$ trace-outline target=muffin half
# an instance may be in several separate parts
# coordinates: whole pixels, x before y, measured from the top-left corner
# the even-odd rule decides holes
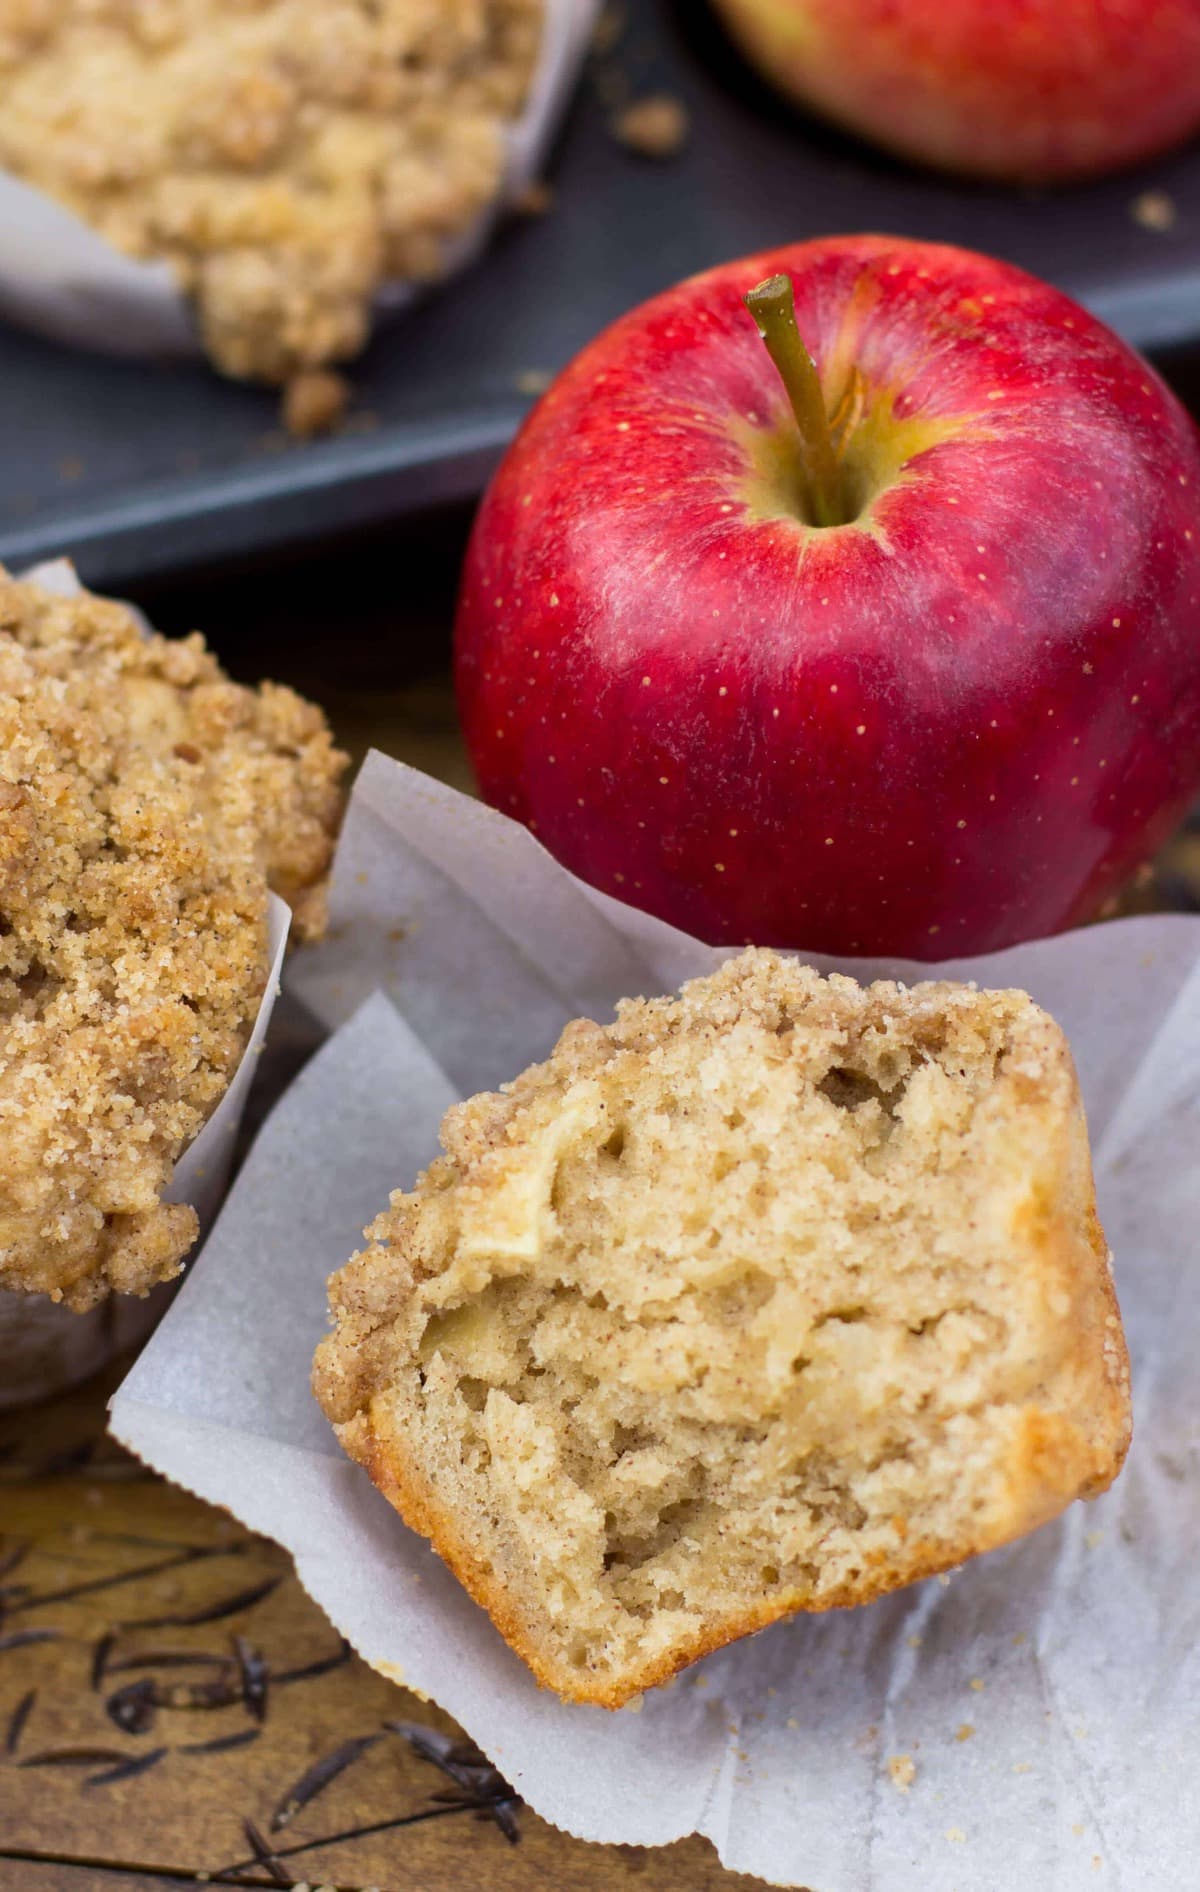
[[[504,1089],[453,1108],[443,1125],[444,1156],[367,1231],[372,1243],[330,1282],[335,1329],[318,1351],[314,1387],[343,1444],[413,1527],[426,1535],[543,1683],[567,1699],[615,1707],[704,1653],[790,1613],[858,1604],[1016,1537],[1112,1482],[1130,1434],[1127,1356],[1094,1196],[1086,1128],[1069,1050],[1060,1029],[1025,995],[944,984],[860,986],[754,950],[670,999],[626,1003],[613,1026],[571,1025],[551,1058]]]

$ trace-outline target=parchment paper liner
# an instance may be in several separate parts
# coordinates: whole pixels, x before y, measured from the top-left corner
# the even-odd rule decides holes
[[[33,186],[0,172],[0,315],[72,346],[125,356],[196,356],[204,351],[191,307],[167,262],[145,262],[125,256],[88,225]],[[507,168],[499,199],[470,229],[445,248],[445,269],[448,276],[468,266],[484,249],[500,212],[535,178],[575,85],[600,0],[546,0],[546,23],[542,49],[524,114],[507,130]],[[383,286],[376,300],[379,313],[395,313],[426,292],[423,286],[398,281]]]
[[[521,828],[412,771],[372,756],[360,777],[337,861],[331,939],[296,963],[289,981],[335,1030],[262,1131],[193,1276],[112,1404],[113,1432],[153,1466],[289,1547],[305,1586],[371,1664],[438,1701],[463,1724],[542,1815],[585,1839],[657,1845],[695,1830],[711,1836],[727,1866],[822,1892],[1134,1892],[1191,1886],[1200,1834],[1196,1763],[1200,1747],[1200,1445],[1195,1364],[1200,1338],[1192,1260],[1200,1214],[1200,922],[1182,917],[1128,920],[963,965],[892,969],[910,977],[939,972],[1028,987],[1069,1029],[1091,1114],[1098,1178],[1134,1355],[1138,1431],[1130,1463],[1115,1491],[1011,1548],[858,1612],[792,1621],[720,1653],[622,1714],[563,1706],[541,1690],[442,1566],[341,1454],[306,1388],[312,1345],[325,1327],[323,1277],[356,1247],[361,1226],[434,1152],[438,1119],[452,1096],[514,1075],[577,1012],[603,1017],[620,994],[668,989],[719,955],[572,880]],[[885,1763],[905,1753],[917,1768],[907,1793],[894,1785]]]

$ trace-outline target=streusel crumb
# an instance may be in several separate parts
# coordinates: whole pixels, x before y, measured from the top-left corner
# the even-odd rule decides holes
[[[298,370],[352,357],[368,337],[372,299],[382,281],[436,279],[449,242],[466,230],[498,195],[504,168],[503,130],[522,108],[540,44],[544,0],[0,0],[0,165],[57,198],[131,256],[167,259],[196,305],[207,348],[218,366],[231,375],[284,383]]]
[[[0,567],[0,1287],[48,1294],[82,1311],[113,1290],[140,1294],[176,1273],[197,1232],[193,1209],[160,1202],[176,1161],[222,1097],[247,1041],[267,978],[267,887],[290,901],[301,938],[319,932],[344,764],[320,711],[279,685],[252,690],[231,683],[199,638],[146,637],[127,608],[86,593],[69,599],[13,580]]]

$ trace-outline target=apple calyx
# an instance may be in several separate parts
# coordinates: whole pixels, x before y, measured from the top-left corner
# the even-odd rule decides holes
[[[784,386],[799,430],[804,495],[809,515],[807,523],[820,527],[837,527],[849,523],[854,515],[848,506],[838,454],[817,367],[800,334],[796,318],[793,286],[790,278],[781,273],[762,282],[743,298]]]

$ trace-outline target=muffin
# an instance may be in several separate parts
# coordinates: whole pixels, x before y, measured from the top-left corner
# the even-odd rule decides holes
[[[205,347],[226,374],[276,383],[358,353],[369,333],[372,305],[381,284],[430,280],[443,273],[447,257],[501,193],[506,163],[505,131],[525,104],[542,37],[544,0],[234,0],[0,0],[0,167],[56,199],[131,258],[166,261],[195,306]]]
[[[128,608],[83,592],[67,597],[0,572],[0,1288],[87,1311],[113,1293],[141,1296],[176,1274],[198,1231],[194,1208],[162,1200],[177,1161],[220,1102],[245,1048],[268,981],[268,889],[291,904],[298,938],[319,935],[344,767],[321,712],[278,685],[248,690],[229,681],[197,635],[180,641],[145,635]]]
[[[367,1230],[370,1244],[329,1283],[334,1329],[317,1351],[314,1389],[340,1440],[414,1529],[426,1535],[540,1681],[566,1700],[616,1707],[705,1653],[791,1613],[858,1605],[1015,1538],[1111,1483],[1130,1440],[1129,1367],[1093,1185],[1086,1127],[1069,1049],[1059,1027],[1025,995],[943,983],[859,985],[753,949],[671,998],[623,1003],[613,1025],[571,1024],[551,1057],[502,1090],[454,1107],[443,1124],[444,1155]]]

